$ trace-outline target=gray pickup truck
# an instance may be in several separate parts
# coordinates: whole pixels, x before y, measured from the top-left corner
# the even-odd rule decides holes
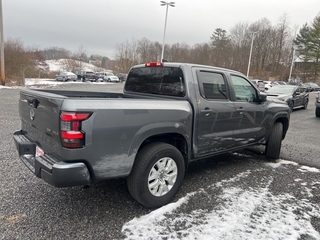
[[[23,89],[20,94],[19,107],[21,122],[21,130],[14,132],[14,139],[21,161],[37,176],[55,187],[66,187],[89,184],[93,182],[113,178],[126,177],[129,191],[136,200],[147,207],[159,207],[171,201],[181,186],[189,162],[245,148],[254,145],[266,145],[265,153],[266,157],[275,159],[279,157],[281,145],[289,126],[290,110],[285,102],[267,99],[266,93],[261,93],[241,72],[201,65],[164,62],[166,63],[149,63],[132,67],[125,83],[123,93],[69,91],[45,89]]]

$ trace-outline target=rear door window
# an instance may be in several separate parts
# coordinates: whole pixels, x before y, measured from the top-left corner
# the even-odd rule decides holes
[[[222,74],[221,73],[206,71],[198,71],[197,73],[197,77],[199,81],[200,92],[202,96],[206,99],[211,100],[223,99],[227,99],[227,90],[224,78]]]

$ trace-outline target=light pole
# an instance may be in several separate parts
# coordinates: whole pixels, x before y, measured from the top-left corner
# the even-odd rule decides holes
[[[288,82],[292,81],[291,80],[292,71],[294,62],[295,50],[295,49],[293,46],[292,53],[292,59],[290,69],[289,77]]]
[[[252,32],[252,39],[250,52],[248,65],[247,74],[247,79],[249,77],[249,73],[251,60],[252,52],[253,47],[254,35],[256,32]]]
[[[166,6],[165,24],[164,27],[163,41],[162,48],[161,58],[161,62],[163,62],[164,54],[165,37],[166,29],[167,22],[168,8],[169,6],[174,7],[175,7],[175,2],[171,2],[161,1],[160,0],[161,6]]]

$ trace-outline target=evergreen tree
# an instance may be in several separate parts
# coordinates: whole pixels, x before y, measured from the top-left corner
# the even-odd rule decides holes
[[[313,58],[315,62],[314,66],[313,64],[313,68],[315,75],[317,75],[319,67],[320,49],[320,15],[316,17],[313,22],[312,25],[310,33],[310,47],[311,55]]]
[[[302,56],[303,59],[305,63],[309,63],[311,66],[311,70],[314,72],[315,78],[318,74],[319,65],[320,51],[320,15],[318,15],[314,20],[311,26],[308,26],[308,24],[302,25],[304,26],[300,29],[299,33],[294,41],[294,44],[298,46],[299,50],[299,52]]]
[[[229,36],[227,35],[227,31],[220,28],[217,28],[214,32],[210,38],[211,39],[211,43],[210,43],[212,51],[212,61],[214,65],[221,67],[230,67],[231,62],[230,59],[230,55],[232,47],[231,46],[231,40]]]

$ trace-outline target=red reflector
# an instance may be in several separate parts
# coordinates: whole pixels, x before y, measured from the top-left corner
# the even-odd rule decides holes
[[[80,113],[66,112],[62,112],[60,117],[62,121],[72,121],[76,120],[81,121],[87,119],[90,115],[90,113]]]
[[[61,131],[61,138],[64,139],[82,139],[84,137],[82,132],[76,131]]]
[[[71,130],[77,131],[80,130],[80,122],[76,121],[77,122],[72,122],[72,125]]]
[[[146,63],[145,66],[148,67],[158,67],[156,66],[160,67],[164,65],[160,62],[148,62],[150,63]]]

